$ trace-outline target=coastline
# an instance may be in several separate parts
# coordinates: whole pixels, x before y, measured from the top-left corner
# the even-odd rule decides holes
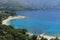
[[[42,38],[39,37],[43,37],[49,39],[47,40],[53,39],[57,38],[55,37],[57,36],[52,36],[44,34],[46,33],[41,33],[43,34],[38,35],[37,39],[41,40],[40,39]],[[57,37],[59,40],[60,38],[60,37]]]
[[[17,19],[23,19],[27,17],[23,16],[9,16],[8,18],[2,21],[2,24],[5,25],[11,25],[8,23],[10,20]],[[39,37],[43,37],[48,39],[49,40],[53,38],[55,38],[57,37],[53,36],[45,35],[45,33],[41,33],[43,34],[37,35],[37,39],[42,39]],[[26,33],[30,35],[28,36],[31,36],[35,34],[28,33]],[[58,37],[59,40],[60,38],[60,37]]]
[[[10,20],[17,19],[22,19],[27,17],[23,16],[9,16],[8,18],[2,21],[2,24],[5,25],[11,25],[8,23]]]

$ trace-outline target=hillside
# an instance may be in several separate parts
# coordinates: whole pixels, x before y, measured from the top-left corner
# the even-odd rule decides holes
[[[24,10],[29,9],[23,6],[19,3],[17,2],[19,1],[9,0],[0,0],[0,10],[8,10],[12,9],[15,10]]]

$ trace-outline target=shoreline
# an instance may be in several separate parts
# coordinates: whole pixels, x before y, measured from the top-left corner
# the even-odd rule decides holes
[[[60,40],[60,37],[49,35],[45,35],[47,34],[43,33],[39,35],[38,35],[37,39],[42,39],[39,37],[43,37],[49,39],[47,40],[53,39],[57,38],[56,37]]]
[[[10,20],[17,19],[23,19],[27,17],[24,16],[9,16],[7,19],[3,20],[2,19],[2,24],[5,25],[11,25],[8,23]]]
[[[10,20],[17,19],[23,19],[27,17],[24,16],[9,16],[7,19],[3,20],[2,19],[2,24],[5,25],[11,25],[8,23]],[[48,39],[49,40],[53,38],[56,38],[55,36],[45,35],[45,33],[41,33],[43,34],[37,35],[37,39],[42,39],[39,37],[43,37]],[[31,36],[35,34],[30,33],[26,33],[30,35]],[[59,39],[60,39],[60,37],[57,38]]]

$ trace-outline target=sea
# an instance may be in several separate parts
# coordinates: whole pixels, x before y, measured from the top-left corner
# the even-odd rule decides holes
[[[30,11],[17,11],[16,13],[17,15],[26,16],[26,18],[22,19],[18,19],[12,20],[10,21],[10,25],[11,25],[15,28],[27,29],[29,33],[35,34],[39,34],[37,35],[44,33],[46,33],[46,35],[59,36],[60,36],[60,10],[34,10]]]

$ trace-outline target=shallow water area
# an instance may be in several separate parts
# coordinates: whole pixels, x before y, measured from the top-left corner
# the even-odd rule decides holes
[[[16,13],[19,15],[26,16],[28,18],[24,19],[18,19],[12,20],[10,21],[10,25],[14,26],[16,28],[25,28],[29,31],[28,32],[35,34],[47,33],[45,34],[49,35],[58,36],[60,35],[60,10],[47,10],[43,11],[39,10],[37,11],[17,11]]]

